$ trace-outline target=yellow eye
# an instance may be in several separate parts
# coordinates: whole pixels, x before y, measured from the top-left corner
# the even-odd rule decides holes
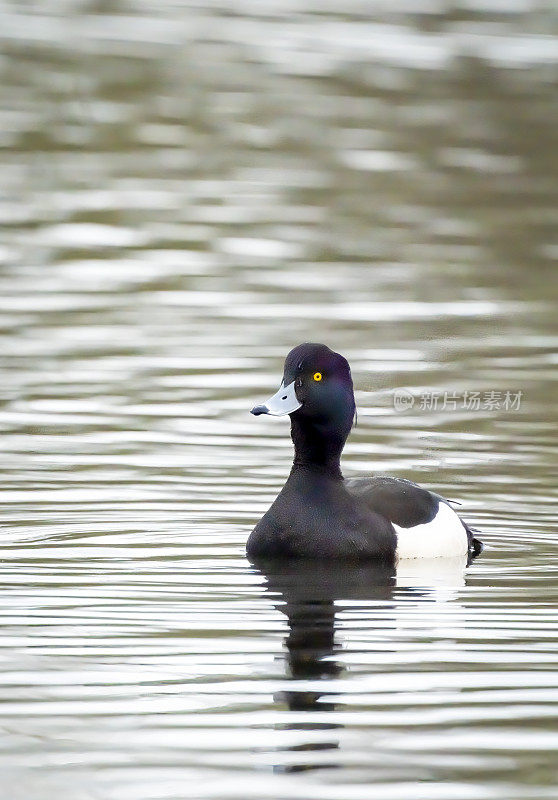
[[[318,382],[322,380],[322,373],[320,372],[316,372],[313,376],[314,381]]]

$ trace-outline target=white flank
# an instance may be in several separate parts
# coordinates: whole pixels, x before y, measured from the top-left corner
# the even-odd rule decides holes
[[[467,554],[468,550],[468,540],[466,530],[458,516],[446,503],[440,502],[437,514],[430,522],[406,528],[393,524],[397,538],[396,559],[444,558]]]

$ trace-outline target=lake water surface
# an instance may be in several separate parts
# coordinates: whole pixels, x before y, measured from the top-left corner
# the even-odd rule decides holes
[[[1,6],[0,213],[1,610],[0,615],[0,795],[3,800],[526,800],[558,797],[558,592],[556,391],[558,214],[557,24],[551,5],[532,1],[324,2],[283,0],[212,2],[47,0]],[[411,478],[461,502],[462,516],[481,531],[486,551],[468,568],[456,563],[402,564],[397,575],[377,567],[297,566],[261,573],[243,555],[247,534],[281,487],[291,463],[287,421],[249,416],[249,409],[277,389],[285,352],[303,340],[324,341],[350,358],[360,417],[345,452],[345,474],[388,473]],[[403,388],[413,407],[397,411],[392,390]]]

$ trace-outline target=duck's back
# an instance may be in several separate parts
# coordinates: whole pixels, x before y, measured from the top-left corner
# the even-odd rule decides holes
[[[401,559],[452,557],[462,555],[476,556],[481,551],[482,545],[474,536],[470,528],[465,524],[451,507],[450,503],[442,497],[408,480],[389,476],[380,475],[374,477],[348,479],[345,483],[347,490],[356,498],[366,503],[371,510],[390,520],[396,535],[396,558]]]
[[[287,482],[273,504],[254,529],[248,541],[247,552],[250,557],[277,557],[368,559],[395,560],[405,558],[435,558],[479,554],[481,547],[472,532],[443,498],[407,480],[385,476],[343,480],[301,468],[292,471]]]

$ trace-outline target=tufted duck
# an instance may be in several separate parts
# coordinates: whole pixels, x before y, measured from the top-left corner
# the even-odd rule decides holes
[[[478,554],[483,546],[443,498],[405,479],[383,476],[343,480],[340,468],[340,456],[353,423],[356,409],[350,368],[346,359],[323,344],[305,343],[294,348],[286,357],[281,387],[266,403],[252,408],[252,414],[291,415],[291,434],[295,451],[293,466],[285,485],[269,509],[253,530],[246,545],[249,558],[274,557],[377,559],[388,561],[411,558],[431,558],[467,555],[471,558]]]

